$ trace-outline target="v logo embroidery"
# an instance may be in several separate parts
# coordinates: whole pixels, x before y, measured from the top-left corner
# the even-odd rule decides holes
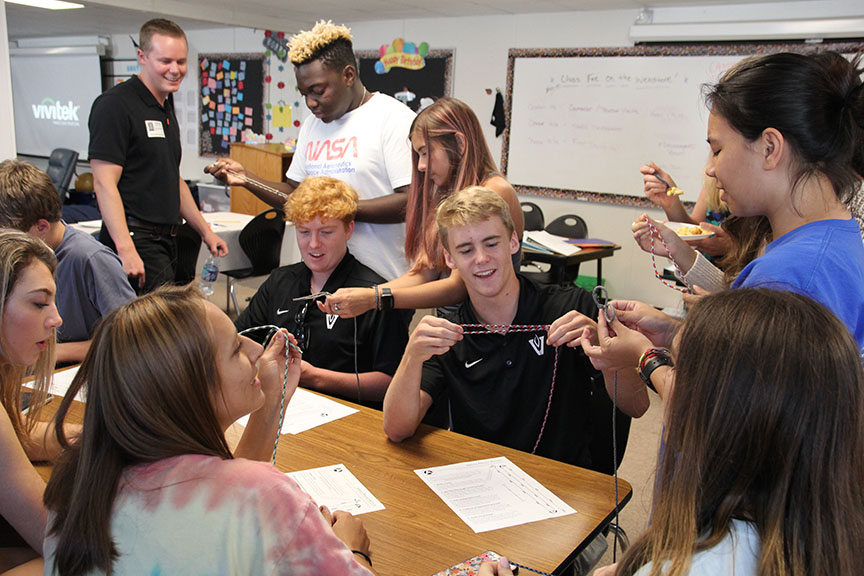
[[[538,334],[529,340],[529,342],[532,348],[538,356],[543,356],[545,347],[545,340],[542,335]]]
[[[336,320],[340,317],[338,315],[334,314],[326,314],[326,325],[328,330],[331,330],[335,324]]]

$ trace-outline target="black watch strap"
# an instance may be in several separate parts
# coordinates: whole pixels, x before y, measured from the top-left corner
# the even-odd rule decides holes
[[[651,376],[656,369],[662,366],[674,366],[674,363],[668,351],[663,349],[657,349],[650,358],[640,365],[638,372],[641,379],[649,388],[656,392],[656,389],[651,380]]]
[[[389,310],[394,308],[395,304],[394,297],[390,288],[383,287],[385,288],[381,288],[381,310]]]

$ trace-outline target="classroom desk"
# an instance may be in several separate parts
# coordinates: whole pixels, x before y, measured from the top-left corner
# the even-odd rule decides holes
[[[297,435],[282,435],[277,454],[277,467],[284,471],[295,471],[342,463],[385,505],[385,510],[361,515],[371,541],[372,558],[376,571],[383,576],[429,576],[487,550],[493,550],[534,569],[554,574],[563,574],[577,554],[613,518],[615,494],[612,477],[424,425],[414,437],[399,444],[390,442],[383,433],[381,412],[353,404],[360,412]],[[473,533],[414,473],[416,469],[487,458],[505,456],[576,510],[575,514],[478,534]],[[622,508],[630,499],[633,491],[627,481],[619,480],[619,501]],[[79,422],[83,415],[83,405],[78,404],[69,417]],[[60,403],[55,399],[44,411],[52,414]],[[39,470],[45,478],[51,472],[45,465]]]
[[[539,262],[551,264],[552,283],[572,285],[578,274],[579,264],[586,261],[597,260],[597,285],[602,284],[602,262],[603,258],[614,256],[614,251],[620,250],[621,246],[616,245],[600,248],[585,248],[569,256],[534,251],[523,247],[523,262]]]
[[[230,212],[204,212],[202,214],[215,233],[227,242],[229,251],[228,255],[218,260],[219,270],[233,270],[251,267],[251,263],[240,246],[239,241],[240,232],[253,216],[245,214]],[[292,264],[300,261],[300,256],[293,225],[286,223],[286,228],[282,243],[280,255],[280,265]],[[88,233],[97,232],[101,229],[102,220],[94,220],[70,224],[73,226]],[[195,269],[199,273],[210,254],[206,245],[202,243],[198,256]]]

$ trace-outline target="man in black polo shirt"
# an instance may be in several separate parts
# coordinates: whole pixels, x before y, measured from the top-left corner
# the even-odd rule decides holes
[[[511,257],[520,247],[506,203],[495,192],[473,186],[449,196],[438,209],[437,222],[447,265],[461,274],[468,292],[468,300],[446,318],[425,317],[413,332],[384,400],[384,428],[389,438],[397,442],[412,435],[426,413],[438,399],[448,396],[453,431],[584,467],[592,467],[589,449],[592,433],[591,397],[593,380],[607,375],[606,388],[612,395],[612,374],[600,375],[577,345],[584,330],[596,334],[595,316],[599,313],[589,294],[582,289],[539,286],[514,272]],[[619,374],[617,398],[620,411],[636,418],[648,408],[648,392],[634,371]],[[470,324],[496,325],[491,333],[471,334]],[[548,332],[541,326],[550,325]]]
[[[188,47],[184,31],[170,20],[154,19],[145,23],[140,30],[138,56],[141,67],[140,74],[108,90],[94,101],[89,120],[90,135],[89,156],[94,178],[94,188],[103,220],[100,240],[118,253],[126,273],[140,292],[149,291],[158,286],[175,280],[177,256],[176,233],[183,217],[200,236],[213,255],[227,255],[227,244],[209,229],[179,171],[181,153],[180,132],[173,105],[173,93],[177,91],[186,73]]]
[[[285,218],[294,224],[303,262],[275,269],[234,324],[239,331],[256,326],[273,325],[286,328],[295,335],[303,351],[300,385],[312,389],[379,408],[407,341],[407,322],[401,310],[373,310],[352,319],[324,313],[318,305],[319,298],[295,299],[323,292],[334,292],[341,287],[367,287],[386,282],[382,277],[354,258],[346,248],[353,231],[359,196],[347,183],[330,177],[310,177],[303,181],[285,203]]]

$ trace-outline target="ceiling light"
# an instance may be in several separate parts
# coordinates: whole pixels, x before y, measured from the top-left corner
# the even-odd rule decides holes
[[[68,2],[61,0],[5,0],[6,3],[16,4],[52,10],[63,10],[84,8],[84,5],[72,2]]]

